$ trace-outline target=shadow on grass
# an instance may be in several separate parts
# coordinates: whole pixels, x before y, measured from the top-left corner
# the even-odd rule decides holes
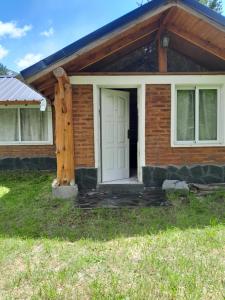
[[[51,194],[51,183],[55,174],[44,172],[29,172],[25,173],[15,172],[8,172],[4,173],[0,173],[0,235],[6,237],[32,238],[33,239],[42,238],[74,241],[82,239],[86,239],[103,241],[111,240],[115,238],[150,235],[176,228],[182,230],[189,228],[201,228],[225,223],[225,191],[218,192],[213,195],[203,199],[198,199],[194,196],[190,195],[185,203],[179,203],[178,197],[173,197],[171,207],[157,207],[126,209],[101,209],[85,210],[74,208],[74,203],[70,201],[52,199]]]

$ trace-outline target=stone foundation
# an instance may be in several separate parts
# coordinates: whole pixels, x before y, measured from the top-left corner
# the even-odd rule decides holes
[[[75,170],[75,181],[78,186],[79,190],[87,190],[96,189],[97,183],[97,169],[95,168],[79,168]]]
[[[56,159],[51,157],[37,157],[27,158],[11,157],[7,157],[5,158],[0,158],[0,170],[56,170]]]
[[[174,180],[184,180],[187,182],[207,184],[210,183],[220,183],[225,182],[225,165],[194,165],[190,166],[147,166],[143,167],[143,182],[146,187],[160,187],[165,179]]]

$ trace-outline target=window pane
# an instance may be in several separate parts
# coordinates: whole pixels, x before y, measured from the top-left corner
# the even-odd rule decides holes
[[[39,108],[27,108],[23,109],[20,109],[21,127],[21,140],[24,141],[47,141],[48,139],[48,115],[47,111],[43,112],[40,111]]]
[[[193,90],[178,90],[177,93],[177,141],[194,141],[195,139],[195,91]]]
[[[199,140],[217,140],[217,90],[210,89],[210,90],[206,89],[208,90],[199,90]]]
[[[0,141],[4,141],[3,142],[7,141],[11,142],[16,141],[18,141],[19,138],[18,133],[18,114],[17,109],[0,109]]]

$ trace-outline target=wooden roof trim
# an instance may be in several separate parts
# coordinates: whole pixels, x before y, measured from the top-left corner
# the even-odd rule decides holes
[[[117,52],[113,54],[108,57],[104,58],[97,63],[98,64],[98,68],[104,67],[106,65],[113,63],[117,60],[124,57],[124,56],[129,55],[133,52],[142,47],[149,45],[155,38],[155,33],[158,31],[156,31],[132,44],[128,47],[126,47]],[[74,71],[73,72],[73,68],[69,68],[71,69],[68,69],[68,74],[73,75]],[[86,68],[81,70],[81,72],[85,72],[89,71],[90,72],[89,68]],[[92,67],[92,66],[93,65],[89,66]]]
[[[179,29],[177,29],[177,27],[173,25],[169,25],[167,28],[168,30],[181,37],[193,44],[220,58],[224,60],[225,60],[225,51],[217,47],[211,43],[204,40],[198,37],[193,35],[186,31]]]
[[[197,11],[193,9],[188,6],[186,6],[183,2],[182,5],[179,3],[177,3],[176,7],[186,11],[186,12],[190,13],[194,16],[210,24],[219,30],[223,32],[225,32],[225,26],[223,26],[219,24],[213,20],[206,16],[205,16]]]
[[[28,80],[32,78],[37,75],[38,79],[44,72],[48,73],[49,68],[53,66],[54,68],[58,62],[61,66],[68,59],[70,62],[72,57],[78,53],[91,45],[117,32],[121,32],[124,28],[141,21],[142,18],[150,17],[155,15],[158,11],[163,11],[173,6],[181,8],[185,13],[185,10],[189,12],[193,17],[196,16],[202,20],[206,20],[209,25],[214,24],[214,26],[218,28],[224,32],[225,25],[225,21],[224,17],[213,11],[201,4],[194,0],[153,0],[123,16],[119,18],[86,36],[66,47],[60,50],[46,58],[22,71],[21,70],[21,74]]]
[[[148,36],[149,36],[153,33],[158,30],[158,26],[155,25],[151,28],[149,28],[149,32],[143,35],[142,35],[135,39],[125,44],[110,52],[109,52],[105,55],[95,60],[90,63],[87,64],[80,68],[80,71],[82,71],[86,68],[114,54],[131,45],[132,45]]]
[[[133,21],[125,25],[105,36],[91,43],[87,46],[78,51],[72,55],[65,58],[51,65],[45,69],[32,76],[26,80],[29,83],[37,84],[34,82],[39,80],[50,73],[56,68],[60,66],[65,66],[71,62],[77,59],[82,55],[86,55],[92,50],[103,45],[112,39],[118,37],[118,35],[133,29],[137,25],[142,24],[143,21],[156,17],[160,13],[163,15],[168,9],[168,14],[164,14],[165,18],[161,18],[163,26],[162,27],[168,26],[170,22],[170,16],[172,17],[174,12],[179,9],[191,14],[199,19],[208,23],[212,25],[220,30],[220,32],[224,32],[225,28],[224,26],[218,24],[209,18],[201,14],[183,3],[182,2],[182,6],[179,2],[174,1],[161,6],[156,9],[152,11],[147,13]],[[221,56],[221,49],[217,48],[217,47],[210,44],[211,51],[207,50],[214,55],[216,50],[217,55],[216,56],[224,60],[224,55]],[[201,46],[197,42],[189,41],[202,49],[206,50],[205,45]],[[100,60],[96,60],[95,62],[89,63],[80,69],[83,70],[88,66],[99,61]],[[200,38],[196,36],[193,40],[200,39]],[[43,90],[48,87],[43,85]],[[115,50],[115,53],[120,50],[121,49]],[[114,51],[109,54],[110,55],[114,53]],[[185,38],[184,36],[181,37]],[[214,49],[211,48],[214,47]]]
[[[103,37],[83,48],[72,55],[67,57],[64,59],[60,60],[43,70],[27,79],[26,80],[27,83],[30,84],[39,78],[51,72],[58,67],[64,66],[64,65],[84,54],[88,52],[94,48],[99,46],[104,43],[120,34],[121,34],[126,31],[145,21],[149,18],[156,16],[156,15],[161,13],[174,6],[176,4],[172,3],[168,3],[167,5],[162,5],[164,6],[159,7],[153,11],[147,13],[141,17],[137,19],[107,35]]]

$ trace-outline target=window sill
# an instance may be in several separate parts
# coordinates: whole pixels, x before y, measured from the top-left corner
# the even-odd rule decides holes
[[[171,144],[171,147],[176,148],[195,148],[210,147],[225,147],[225,144],[221,143],[212,143],[210,144],[204,143],[200,144]]]

